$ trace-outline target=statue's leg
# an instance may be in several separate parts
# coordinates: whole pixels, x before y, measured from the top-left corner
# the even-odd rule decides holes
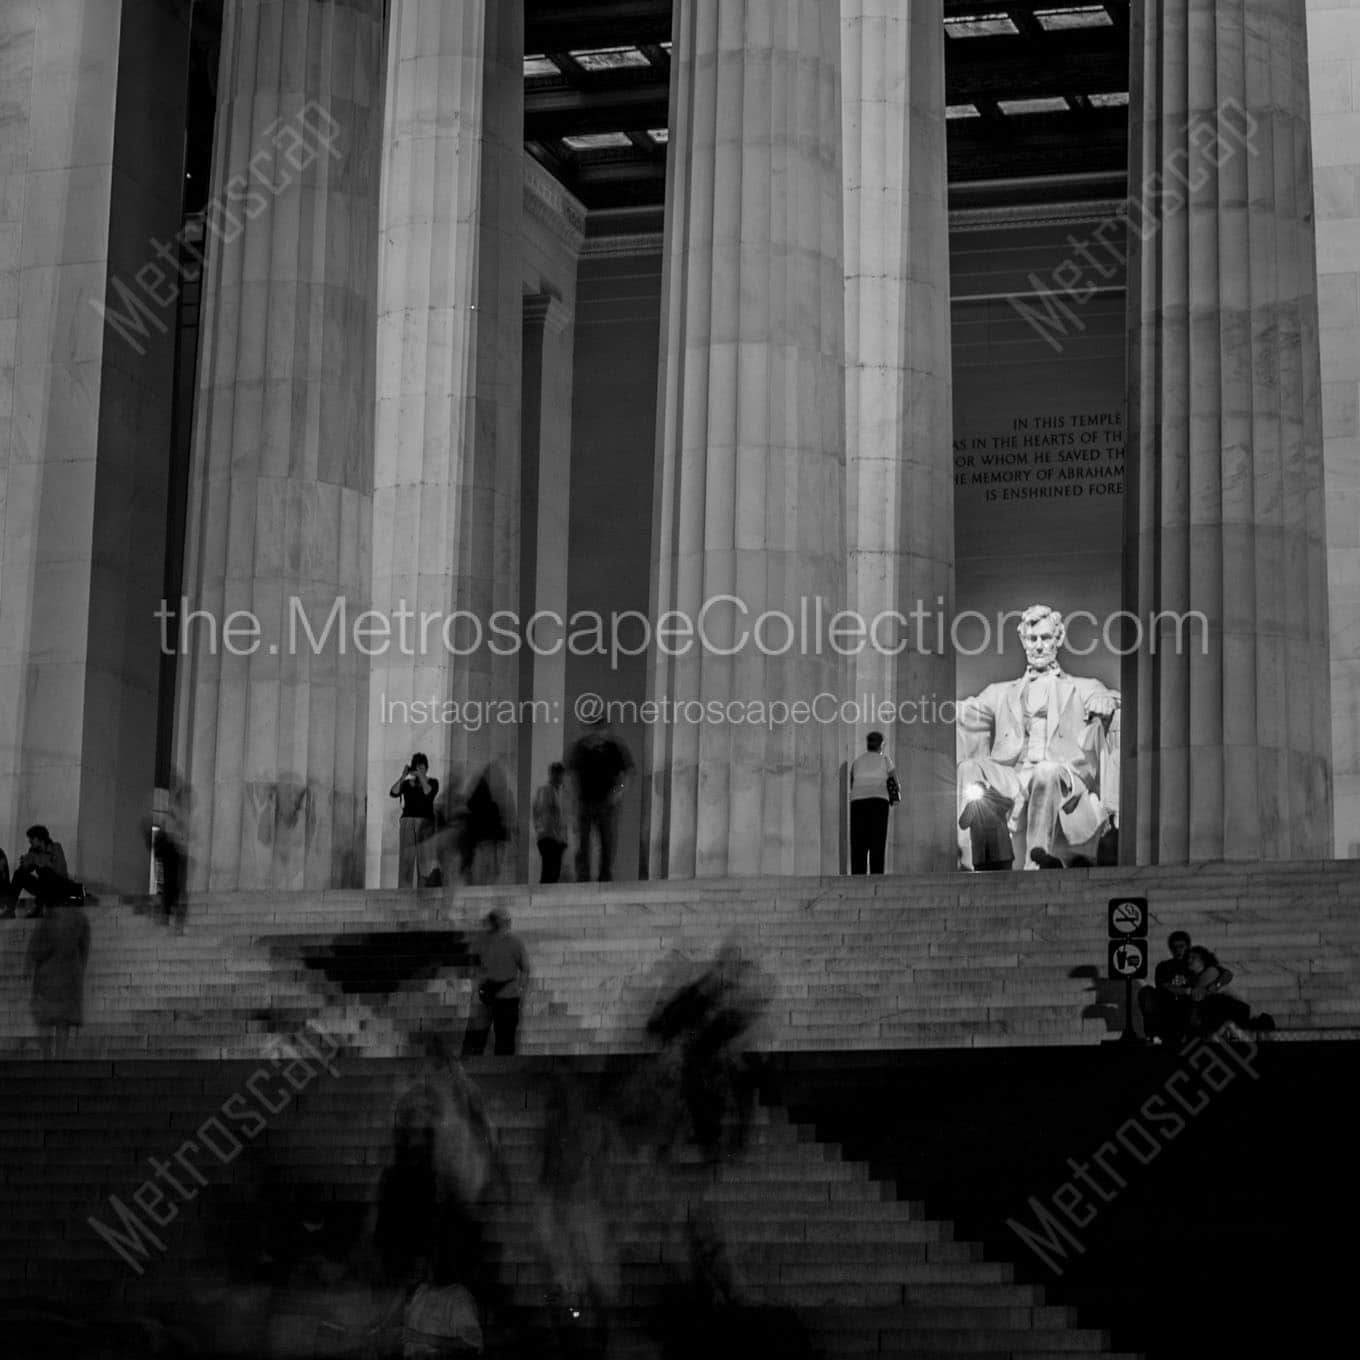
[[[1058,834],[1059,815],[1063,799],[1072,786],[1072,777],[1065,766],[1058,762],[1042,761],[1034,767],[1029,789],[1028,816],[1026,825],[1029,850],[1039,847],[1047,854],[1053,853],[1053,846]]]

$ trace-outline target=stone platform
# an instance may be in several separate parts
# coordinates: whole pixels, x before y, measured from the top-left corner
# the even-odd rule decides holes
[[[192,900],[185,934],[175,935],[154,921],[146,902],[120,901],[89,908],[93,939],[87,982],[87,1020],[75,1056],[251,1057],[270,1035],[312,1021],[367,1057],[399,1056],[421,1051],[426,1033],[457,1040],[465,1023],[471,987],[466,938],[493,904],[507,907],[530,952],[536,980],[524,1008],[522,1052],[538,1055],[644,1051],[645,1021],[656,999],[732,939],[756,960],[768,978],[770,1004],[752,1046],[769,1051],[869,1050],[1096,1044],[1123,1026],[1124,987],[1106,980],[1106,901],[1115,894],[1148,897],[1154,960],[1162,956],[1168,931],[1183,928],[1235,970],[1234,992],[1278,1022],[1277,1038],[1354,1037],[1360,1023],[1360,861],[1331,862],[828,879],[786,878],[471,889],[456,894],[371,892],[201,894]],[[31,923],[0,925],[0,1054],[19,1058],[37,1052],[21,964]]]

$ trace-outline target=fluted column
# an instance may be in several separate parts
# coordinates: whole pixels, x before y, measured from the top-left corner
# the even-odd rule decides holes
[[[523,553],[520,616],[528,621],[536,612],[567,619],[568,601],[574,295],[563,301],[542,292],[523,299],[522,524]],[[566,651],[541,645],[538,651],[526,647],[521,654],[520,692],[535,705],[545,705],[523,734],[518,782],[521,799],[526,802],[547,777],[550,764],[563,759],[561,715],[566,711]],[[537,882],[541,865],[531,836],[520,848],[520,870]]]
[[[1134,759],[1126,764],[1124,843],[1143,862],[1321,857],[1331,850],[1330,728],[1317,310],[1304,0],[1146,0],[1135,15],[1134,64],[1130,413],[1137,468],[1127,501],[1130,554],[1127,596],[1147,634],[1125,662],[1125,704],[1136,712]],[[1197,613],[1179,646],[1176,623],[1161,612]]]
[[[902,871],[952,868],[955,858],[955,737],[952,724],[926,720],[932,711],[920,701],[952,699],[955,688],[952,656],[921,649],[900,616],[909,616],[919,600],[929,612],[953,610],[953,527],[951,359],[943,18],[941,0],[842,0],[842,94],[844,159],[847,526],[849,604],[867,621],[883,619],[876,637],[851,661],[851,693],[863,703],[849,756],[864,749],[867,732],[882,730],[901,777],[903,803],[890,822],[888,869]],[[895,723],[867,710],[878,703],[898,715]]]
[[[388,789],[415,748],[423,749],[445,790],[493,758],[513,773],[516,732],[513,726],[430,721],[411,704],[461,705],[518,697],[518,659],[490,652],[487,635],[493,612],[518,606],[520,321],[519,224],[522,210],[523,10],[518,0],[488,4],[486,0],[396,0],[391,6],[381,205],[373,575],[373,607],[390,618],[410,610],[408,645],[375,657],[370,681],[367,882],[373,886],[397,881],[397,822]],[[422,637],[421,615],[434,619]]]
[[[685,627],[668,613],[675,610],[697,626],[705,603],[723,595],[739,601],[715,606],[702,620],[708,644],[696,640],[682,656],[657,654],[650,692],[653,699],[739,705],[812,702],[819,693],[840,694],[844,667],[815,621],[818,601],[828,622],[844,601],[843,261],[841,247],[839,8],[816,0],[680,0],[675,9],[664,278],[653,616],[658,625]],[[835,870],[839,843],[838,728],[809,721],[763,723],[694,713],[654,726],[648,755],[648,872],[653,878],[757,873],[815,873]],[[765,655],[753,637],[739,645],[764,611],[779,611],[793,620],[795,636],[786,655]],[[784,649],[788,629],[772,621],[764,634],[765,651]],[[804,603],[809,624],[806,640],[796,636]],[[682,652],[682,639],[668,633],[667,649]]]
[[[188,7],[101,0],[18,0],[0,5],[0,658],[0,842],[14,864],[28,825],[42,821],[63,845],[72,873],[100,891],[144,892],[148,858],[141,831],[155,777],[160,649],[158,610],[162,590],[175,366],[176,310],[183,281],[178,268],[184,173],[179,141],[165,132],[183,127],[189,55]]]
[[[1346,0],[1308,0],[1309,46],[1322,379],[1322,410],[1325,472],[1333,730],[1335,855],[1360,858],[1360,134],[1360,8]]]
[[[357,886],[361,878],[368,662],[356,651],[349,628],[367,606],[371,515],[373,278],[383,6],[381,0],[227,0],[224,19],[196,423],[189,499],[185,586],[190,608],[209,611],[219,625],[239,610],[228,646],[213,625],[190,624],[176,716],[179,762],[195,792],[195,882],[214,888]]]

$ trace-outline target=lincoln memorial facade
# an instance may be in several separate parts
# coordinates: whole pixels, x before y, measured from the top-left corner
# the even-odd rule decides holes
[[[1026,675],[1019,613],[1042,602],[1063,618],[1062,671],[1109,700],[1089,778],[1123,864],[1360,856],[1360,7],[1345,0],[996,0],[8,0],[0,9],[0,847],[44,822],[86,882],[136,892],[148,881],[144,822],[175,772],[192,790],[192,886],[224,890],[387,886],[397,882],[397,809],[388,789],[417,750],[448,793],[493,764],[505,774],[521,828],[505,876],[537,876],[528,812],[533,791],[594,719],[604,715],[636,763],[621,804],[619,878],[837,874],[846,866],[847,764],[881,731],[902,788],[889,829],[888,871],[953,870],[960,862],[960,764],[980,731],[964,705]],[[1001,755],[1000,708],[982,758]]]

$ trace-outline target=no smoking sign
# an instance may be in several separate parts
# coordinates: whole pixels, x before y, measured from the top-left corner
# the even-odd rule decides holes
[[[1145,936],[1148,918],[1147,907],[1147,899],[1139,897],[1110,899],[1108,906],[1108,934],[1111,939],[1120,939],[1126,937],[1138,937]]]
[[[1108,899],[1107,930],[1109,941],[1109,958],[1108,977],[1113,980],[1124,979],[1130,981],[1145,979],[1148,975],[1148,946],[1146,936],[1149,917],[1147,899],[1143,897],[1122,897]]]

